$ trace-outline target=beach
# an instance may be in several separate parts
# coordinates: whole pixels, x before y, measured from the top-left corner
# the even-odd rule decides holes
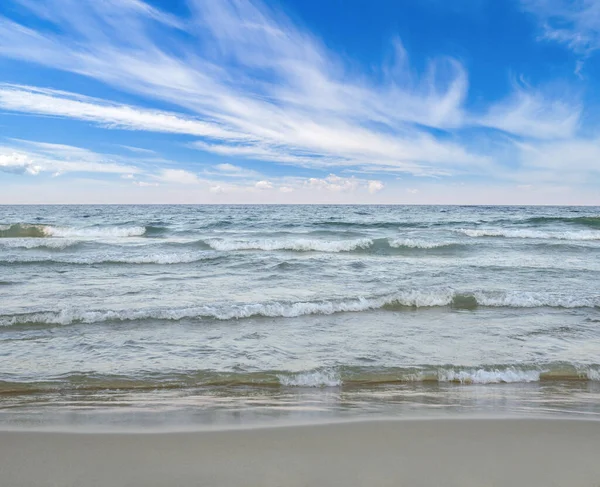
[[[117,206],[5,207],[0,210],[0,487],[295,486],[565,486],[600,487],[600,287],[600,208],[584,207],[219,206]]]
[[[560,419],[472,419],[384,420],[212,431],[120,434],[7,431],[0,433],[0,468],[2,485],[13,487],[60,487],[243,486],[281,487],[286,486],[461,486],[591,487],[600,485],[600,421]]]

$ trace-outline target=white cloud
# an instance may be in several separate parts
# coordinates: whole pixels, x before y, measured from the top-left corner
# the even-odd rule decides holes
[[[215,166],[215,170],[216,169],[220,171],[229,173],[234,172],[232,173],[238,172],[243,169],[241,167],[233,165],[234,164],[225,163],[223,164],[219,164]]]
[[[346,178],[331,174],[324,179],[314,178],[309,178],[304,184],[312,188],[336,192],[349,192],[354,191],[360,187],[360,181],[354,177]]]
[[[533,14],[539,22],[542,34],[540,38],[560,43],[580,54],[588,54],[600,48],[600,3],[596,0],[521,0],[524,9]]]
[[[41,167],[34,164],[26,154],[13,153],[11,154],[0,154],[0,171],[19,174],[24,174],[37,175],[41,171]]]
[[[254,179],[263,177],[263,175],[256,171],[243,168],[239,166],[228,163],[224,163],[213,166],[205,171],[204,170],[204,174],[211,176],[215,176],[231,178],[239,178]]]
[[[137,147],[125,145],[120,145],[120,147],[121,147],[135,153],[146,154],[150,155],[154,155],[157,153],[153,150]]]
[[[37,88],[28,86],[0,84],[0,106],[7,110],[44,115],[49,115],[95,122],[109,128],[174,133],[217,138],[244,139],[243,135],[235,134],[215,124],[177,114],[117,104],[98,99],[55,90]],[[125,146],[128,150],[150,152],[146,150]]]
[[[520,168],[509,176],[524,181],[544,182],[581,184],[600,177],[600,138],[595,139],[576,139],[564,141],[550,141],[538,144],[520,143],[519,148]]]
[[[273,189],[273,185],[270,181],[262,180],[255,183],[254,187],[260,190],[268,190]]]
[[[122,163],[116,158],[103,154],[99,154],[83,148],[60,144],[53,144],[13,139],[13,146],[0,146],[0,168],[6,171],[12,168],[11,172],[18,172],[32,174],[37,174],[41,172],[50,172],[55,174],[72,173],[97,173],[134,174],[140,172],[140,169],[131,165]]]
[[[133,184],[140,187],[155,187],[159,186],[159,183],[155,183],[143,181],[133,181]]]
[[[3,54],[92,77],[121,89],[181,106],[197,118],[127,106],[67,93],[28,87],[4,86],[0,100],[4,108],[23,112],[55,115],[93,121],[109,127],[182,133],[199,136],[198,148],[219,154],[312,167],[367,165],[387,166],[398,172],[420,173],[438,173],[441,168],[486,165],[490,158],[471,151],[447,138],[439,139],[420,126],[450,130],[465,123],[464,102],[468,85],[466,71],[456,60],[443,58],[431,61],[423,74],[411,70],[406,52],[398,40],[393,44],[396,54],[383,69],[385,82],[349,74],[340,60],[309,34],[258,2],[238,2],[231,0],[212,2],[191,1],[193,16],[186,21],[191,27],[187,32],[198,37],[193,44],[182,43],[167,53],[148,34],[145,23],[159,14],[147,15],[136,8],[111,1],[101,10],[91,2],[81,2],[72,12],[57,0],[46,0],[47,9],[57,8],[62,14],[48,19],[60,27],[64,36],[51,30],[35,31],[8,21],[0,24],[0,42]],[[219,46],[215,49],[190,49],[194,46]],[[81,29],[81,25],[98,27]]]
[[[197,184],[201,182],[197,175],[193,173],[186,170],[180,169],[162,169],[156,177],[158,180],[168,183],[172,183],[188,185],[191,184]]]
[[[369,193],[373,194],[378,192],[382,190],[384,188],[384,184],[380,181],[376,180],[370,180],[372,181],[368,181],[368,189]]]
[[[543,139],[559,138],[564,139],[572,137],[578,128],[581,111],[581,106],[577,101],[570,99],[563,95],[563,100],[558,96],[550,96],[545,94],[540,90],[535,90],[528,87],[515,84],[514,92],[509,98],[491,106],[487,114],[480,119],[479,123],[484,126],[496,128],[519,136]]]

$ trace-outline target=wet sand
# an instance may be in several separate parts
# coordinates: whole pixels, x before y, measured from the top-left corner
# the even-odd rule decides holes
[[[181,433],[65,433],[6,431],[0,433],[0,485],[7,487],[80,487],[247,486],[258,487],[311,486],[437,486],[475,487],[492,486],[537,486],[600,487],[600,421],[552,419],[429,419],[425,420],[386,420],[331,424]]]

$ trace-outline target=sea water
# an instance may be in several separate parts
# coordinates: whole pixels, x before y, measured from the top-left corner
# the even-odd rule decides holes
[[[227,423],[276,418],[347,417],[368,414],[402,415],[444,411],[493,413],[554,412],[600,415],[600,207],[355,206],[156,206],[0,206],[0,424],[106,423]]]

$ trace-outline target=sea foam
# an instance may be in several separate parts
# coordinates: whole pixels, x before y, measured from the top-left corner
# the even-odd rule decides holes
[[[465,309],[472,309],[479,306],[525,308],[544,307],[555,307],[572,308],[600,306],[600,296],[561,295],[529,292],[513,292],[509,293],[480,291],[475,293],[459,293],[449,289],[437,290],[409,290],[383,296],[350,298],[346,299],[296,302],[277,302],[230,304],[211,304],[182,308],[175,308],[108,310],[88,310],[68,308],[58,311],[45,311],[0,317],[0,326],[6,326],[30,323],[39,323],[65,325],[76,323],[91,323],[111,321],[126,321],[151,319],[176,321],[186,319],[200,319],[204,318],[222,320],[242,319],[253,317],[270,317],[293,318],[308,315],[328,315],[345,312],[359,312],[383,309],[392,311],[404,308],[419,308],[449,306]]]
[[[302,251],[339,252],[346,252],[355,250],[368,248],[373,244],[373,240],[366,238],[361,239],[329,241],[325,240],[307,239],[285,240],[272,239],[252,240],[227,240],[209,239],[204,242],[215,250],[224,251],[253,250],[259,250],[270,251],[279,250]]]
[[[337,387],[342,385],[342,379],[339,372],[335,370],[313,370],[303,372],[287,374],[278,374],[277,377],[281,385],[291,387]]]
[[[50,256],[40,255],[0,256],[0,263],[24,264],[43,263],[51,264],[54,263],[78,265],[119,264],[148,264],[169,265],[198,262],[217,258],[206,253],[192,252],[187,253],[157,253],[131,256],[105,253],[100,253],[93,255],[54,255]]]
[[[74,238],[113,238],[143,236],[146,232],[146,227],[142,226],[106,226],[102,227],[98,226],[82,227],[63,227],[50,225],[32,224],[12,224],[10,225],[0,225],[0,238],[15,238],[24,239],[49,237]]]
[[[48,227],[44,227],[44,232],[47,236],[56,237],[71,237],[94,238],[110,238],[143,236],[146,232],[146,228],[143,226],[123,226],[101,227],[87,227],[79,228],[46,226]]]
[[[462,228],[455,231],[471,237],[497,237],[512,238],[535,239],[545,239],[564,240],[583,241],[600,240],[600,231],[587,230],[575,231],[544,231],[528,229],[468,229]]]

